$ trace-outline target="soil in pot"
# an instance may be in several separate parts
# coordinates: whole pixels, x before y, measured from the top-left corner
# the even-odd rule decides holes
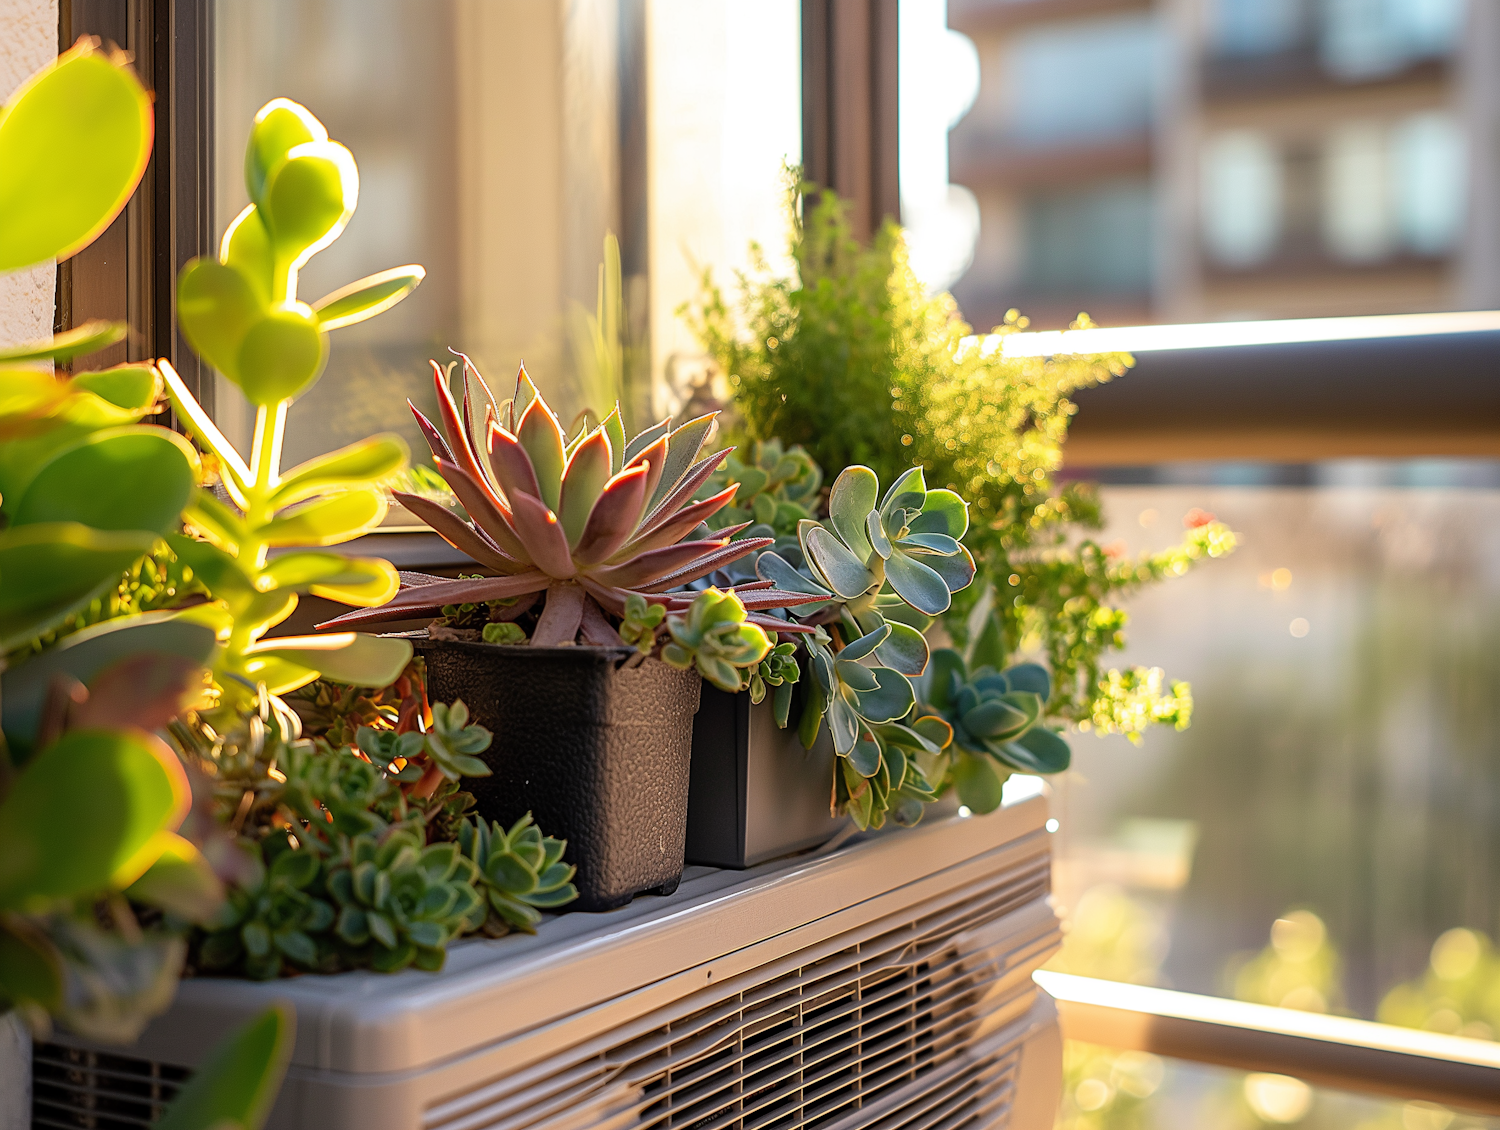
[[[529,811],[546,834],[568,840],[565,859],[576,866],[579,898],[568,910],[604,910],[623,905],[642,892],[671,893],[679,883],[683,869],[692,729],[702,683],[696,672],[678,670],[624,648],[510,646],[412,636],[412,643],[425,660],[431,701],[464,700],[474,720],[492,731],[495,740],[483,757],[494,775],[463,782],[477,799],[479,816],[509,824]]]

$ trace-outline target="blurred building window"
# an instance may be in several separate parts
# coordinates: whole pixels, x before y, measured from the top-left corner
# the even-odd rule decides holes
[[[1416,254],[1435,255],[1451,251],[1458,241],[1465,217],[1467,163],[1465,138],[1452,114],[1436,112],[1411,116],[1397,125],[1392,146],[1395,206],[1397,230],[1403,245]]]
[[[1219,55],[1246,56],[1268,55],[1290,50],[1301,45],[1306,33],[1307,12],[1304,0],[1214,0],[1212,7],[1211,32],[1213,46]]]
[[[1323,231],[1327,248],[1336,258],[1352,262],[1370,262],[1386,256],[1393,249],[1395,230],[1387,130],[1380,123],[1355,121],[1338,126],[1327,140],[1324,159]]]
[[[1223,132],[1210,139],[1204,149],[1202,168],[1203,236],[1210,258],[1228,267],[1245,267],[1260,263],[1272,255],[1281,239],[1283,211],[1283,179],[1279,154],[1268,137],[1255,131],[1241,130]]]
[[[1334,74],[1347,78],[1363,78],[1388,74],[1418,60],[1451,52],[1461,29],[1464,11],[1464,0],[1324,0],[1321,51],[1324,64]]]
[[[1006,84],[1005,99],[1010,121],[1009,132],[1016,139],[1037,145],[1131,133],[1146,128],[1153,115],[1155,83],[1160,73],[1158,23],[1150,13],[1042,26],[1021,31],[1007,46],[1002,66]]]
[[[1123,178],[1088,188],[1034,195],[1027,200],[1025,211],[1026,238],[1024,276],[1027,291],[1042,297],[1064,297],[1070,294],[1111,295],[1147,292],[1151,283],[1152,201],[1149,183],[1138,178]]]

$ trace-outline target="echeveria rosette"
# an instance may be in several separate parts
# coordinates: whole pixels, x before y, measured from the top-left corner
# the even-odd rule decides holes
[[[753,442],[748,461],[742,462],[731,453],[723,466],[698,493],[703,499],[732,484],[738,487],[732,502],[709,521],[710,528],[718,529],[742,523],[753,523],[738,536],[770,536],[778,538],[795,538],[799,521],[813,518],[818,507],[823,475],[822,469],[799,444],[785,449],[779,439]]]
[[[772,649],[771,639],[760,625],[749,622],[744,604],[736,594],[711,588],[696,595],[686,615],[669,615],[666,620],[670,641],[661,649],[661,659],[669,665],[684,670],[694,667],[703,678],[721,690],[734,694],[746,687],[749,676],[744,669],[757,667]]]
[[[507,831],[499,822],[488,823],[471,817],[460,826],[458,843],[465,858],[470,861],[483,902],[472,912],[467,927],[495,938],[515,929],[532,934],[540,920],[540,911],[560,908],[578,897],[572,881],[577,868],[562,861],[568,841],[544,836],[528,812]]]
[[[990,812],[1000,804],[1003,784],[1012,771],[1034,774],[1050,774],[1064,771],[1071,761],[1068,743],[1043,720],[1051,689],[1049,672],[1037,664],[1018,664],[1002,672],[986,664],[970,670],[961,654],[951,649],[935,650],[926,673],[916,682],[922,709],[942,718],[952,727],[948,776],[963,803],[975,812]]]
[[[690,537],[734,495],[734,486],[698,503],[691,499],[723,459],[725,451],[698,458],[715,418],[709,414],[672,429],[665,420],[626,441],[617,408],[601,424],[566,441],[557,418],[522,368],[511,400],[499,403],[465,357],[463,412],[459,410],[442,367],[432,364],[442,430],[413,407],[438,468],[468,513],[467,522],[430,500],[398,491],[396,497],[437,533],[497,576],[449,579],[406,573],[400,591],[383,607],[354,611],[320,627],[354,625],[435,614],[445,606],[512,598],[511,614],[521,615],[542,601],[531,645],[552,646],[573,643],[617,647],[621,642],[614,623],[624,617],[631,595],[665,608],[667,615],[688,613],[696,593],[673,591],[767,545],[771,539],[732,540],[733,526],[706,540]],[[812,600],[756,581],[739,592],[750,622],[785,630],[806,630],[756,613]],[[481,422],[476,401],[486,401]]]
[[[482,904],[472,881],[472,865],[455,843],[423,845],[414,831],[396,827],[379,840],[366,834],[349,841],[343,858],[329,868],[326,885],[340,908],[334,929],[341,942],[362,952],[362,963],[380,972],[392,972],[412,965],[431,972],[443,968],[448,942],[462,934]]]

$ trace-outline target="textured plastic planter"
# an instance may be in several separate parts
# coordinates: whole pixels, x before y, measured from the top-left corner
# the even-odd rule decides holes
[[[812,750],[804,750],[794,725],[783,731],[776,726],[771,699],[754,706],[746,693],[731,695],[705,684],[700,709],[694,722],[686,855],[689,863],[741,869],[826,842],[848,824],[847,818],[830,816],[829,805],[835,754],[826,725]],[[793,701],[792,719],[800,715],[800,702]]]
[[[702,679],[695,673],[678,671],[654,659],[636,663],[628,648],[500,646],[456,641],[433,641],[418,633],[411,640],[427,666],[429,696],[434,701],[464,700],[473,719],[493,732],[494,741],[483,757],[494,775],[465,781],[483,818],[511,823],[529,810],[545,833],[569,841],[565,859],[576,866],[579,900],[568,909],[599,910],[614,908],[645,892],[671,893],[680,881],[684,860],[691,739]]]

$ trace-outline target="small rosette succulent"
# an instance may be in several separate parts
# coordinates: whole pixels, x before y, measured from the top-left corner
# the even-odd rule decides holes
[[[1049,774],[1064,771],[1071,761],[1068,743],[1043,720],[1052,687],[1047,669],[1033,663],[1015,665],[1001,672],[986,664],[970,669],[956,650],[941,649],[934,652],[928,669],[916,684],[923,709],[945,720],[952,728],[948,775],[963,803],[975,812],[990,812],[1000,804],[1003,784],[1012,771],[1034,774]]]
[[[343,626],[438,613],[446,605],[518,598],[508,613],[513,620],[542,602],[530,644],[543,647],[574,643],[618,647],[616,626],[632,593],[673,613],[687,611],[695,594],[671,591],[770,544],[771,538],[730,539],[741,527],[729,527],[704,540],[690,536],[732,499],[738,487],[728,487],[704,501],[691,501],[727,453],[698,457],[715,418],[708,414],[674,429],[665,420],[626,441],[617,407],[603,422],[568,441],[558,420],[522,369],[512,399],[498,404],[479,375],[464,358],[464,411],[459,411],[441,367],[432,363],[442,431],[413,407],[441,473],[469,514],[467,523],[431,500],[397,491],[395,497],[446,540],[498,575],[479,579],[445,579],[406,574],[400,591],[384,607],[356,610],[330,623]],[[741,596],[753,622],[761,622],[759,611],[805,603],[811,598],[757,583]],[[764,617],[767,626],[787,627]]]
[[[482,903],[470,879],[471,869],[454,842],[423,846],[416,833],[399,827],[380,840],[366,834],[350,840],[343,858],[330,867],[326,885],[340,908],[334,929],[341,943],[368,952],[368,966],[378,971],[389,972],[412,966],[433,972],[443,967],[448,942],[461,934]]]
[[[335,910],[319,887],[323,861],[313,850],[283,848],[267,868],[261,861],[261,848],[256,847],[250,857],[251,874],[241,883],[230,888],[225,906],[208,925],[206,934],[197,947],[197,965],[212,971],[235,969],[254,979],[270,979],[280,976],[286,963],[306,972],[322,967],[320,937],[335,923]]]
[[[711,588],[696,595],[686,615],[668,615],[667,625],[671,640],[662,648],[661,659],[669,665],[684,670],[695,666],[702,678],[725,691],[735,693],[745,687],[747,677],[741,670],[756,666],[771,652],[772,643],[764,629],[748,620],[744,604],[735,593]]]
[[[577,890],[571,881],[577,869],[561,861],[568,842],[543,835],[527,813],[507,831],[498,821],[488,824],[478,819],[467,819],[459,829],[459,846],[464,857],[471,863],[483,901],[471,915],[468,927],[494,937],[515,930],[533,933],[540,920],[540,911],[558,908],[577,898]]]

